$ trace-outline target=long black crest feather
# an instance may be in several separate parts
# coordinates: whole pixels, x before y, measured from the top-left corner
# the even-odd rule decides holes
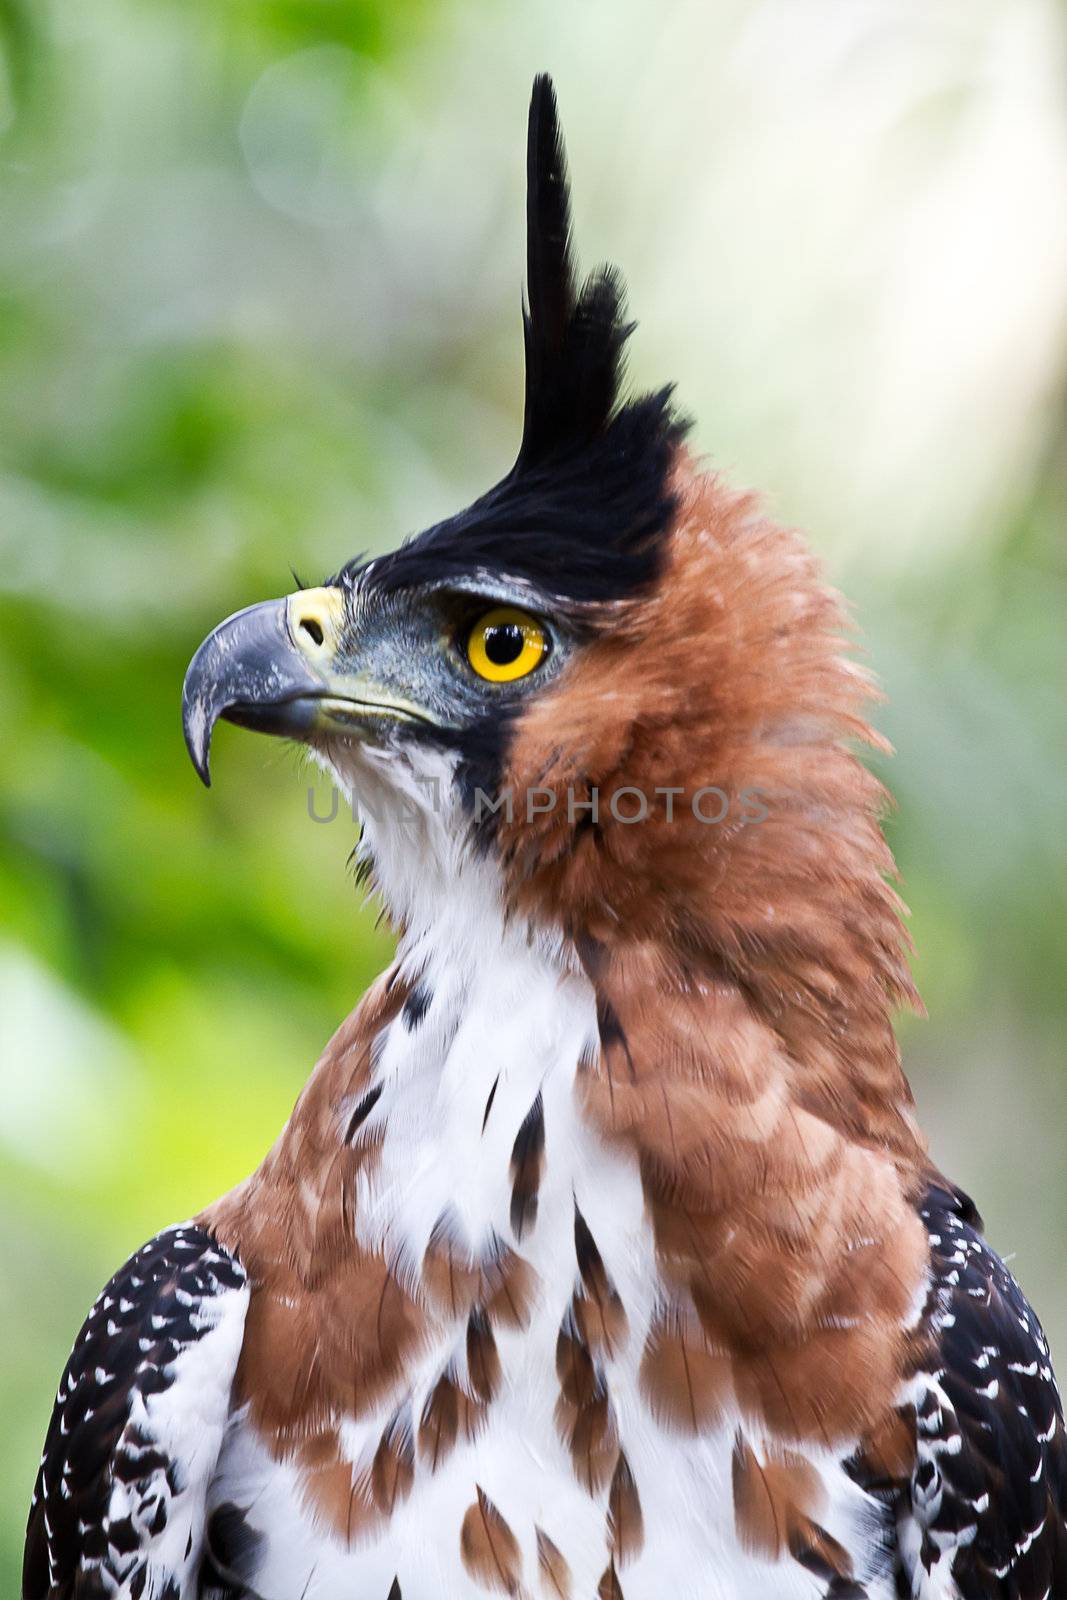
[[[550,77],[542,74],[535,79],[529,112],[527,152],[527,278],[524,323],[526,373],[524,430],[520,458],[531,462],[544,453],[554,428],[548,400],[559,393],[564,346],[575,305],[575,273],[572,255],[569,180],[555,94]]]
[[[633,328],[622,321],[622,285],[612,268],[596,272],[578,291],[571,239],[569,180],[555,92],[550,78],[543,73],[535,79],[529,112],[527,158],[527,301],[524,313],[526,372],[524,428],[518,466],[531,467],[559,450],[583,445],[604,429],[617,402],[623,345]]]
[[[545,73],[535,78],[529,112],[527,154],[527,288],[528,306],[525,320],[533,358],[558,357],[574,307],[574,265],[572,257],[569,179],[556,99],[551,79]]]

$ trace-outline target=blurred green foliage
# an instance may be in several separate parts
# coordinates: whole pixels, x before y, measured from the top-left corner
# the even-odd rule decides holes
[[[347,872],[352,822],[311,823],[307,790],[325,793],[290,751],[222,729],[210,795],[200,790],[181,743],[177,702],[186,661],[207,629],[232,609],[321,574],[457,506],[505,467],[518,430],[523,105],[533,69],[555,67],[570,128],[581,238],[627,264],[643,325],[633,358],[641,382],[676,374],[701,447],[736,478],[766,484],[778,513],[808,524],[861,616],[869,655],[891,698],[879,720],[901,752],[886,773],[901,803],[891,822],[931,1021],[904,1025],[910,1066],[937,1156],[979,1199],[1063,1350],[1067,1345],[1067,1289],[1056,1277],[1067,1204],[1061,1133],[1067,1122],[1064,742],[1067,323],[1062,199],[1023,156],[1032,151],[1063,179],[1067,130],[1056,7],[1022,4],[1009,81],[1001,47],[1008,22],[989,6],[872,8],[862,24],[798,0],[807,33],[772,4],[638,6],[547,7],[540,21],[472,0],[231,0],[230,4],[0,3],[0,939],[0,1269],[8,1312],[0,1387],[7,1436],[0,1473],[0,1591],[16,1593],[24,1513],[54,1388],[80,1319],[107,1274],[154,1230],[194,1211],[251,1169],[276,1133],[314,1057],[391,949]],[[1018,288],[1020,259],[1044,270]]]

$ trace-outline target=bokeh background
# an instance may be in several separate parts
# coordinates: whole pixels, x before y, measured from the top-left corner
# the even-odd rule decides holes
[[[328,815],[327,795],[285,747],[221,729],[210,795],[187,764],[177,720],[182,671],[203,633],[231,609],[321,575],[458,507],[511,463],[520,417],[524,122],[532,72],[554,70],[568,132],[582,258],[622,262],[640,324],[630,359],[635,384],[676,379],[700,449],[736,482],[761,486],[775,515],[805,527],[855,606],[889,701],[877,719],[899,750],[888,770],[900,807],[891,821],[930,1019],[903,1027],[910,1070],[937,1157],[981,1202],[993,1241],[1013,1258],[1067,1364],[1067,1172],[1065,774],[1067,659],[1067,10],[1055,0],[558,0],[526,6],[445,0],[0,0],[0,1370],[0,1593],[15,1595],[24,1513],[55,1384],[84,1311],[109,1272],[158,1227],[191,1213],[254,1165],[282,1122],[319,1048],[390,952],[348,873],[352,820],[310,821],[308,788]]]

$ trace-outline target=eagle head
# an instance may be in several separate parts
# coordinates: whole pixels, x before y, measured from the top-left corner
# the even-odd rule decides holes
[[[622,393],[622,353],[630,332],[619,275],[609,267],[580,280],[572,251],[566,165],[552,83],[536,79],[529,113],[524,427],[517,460],[504,478],[469,507],[374,560],[354,560],[322,586],[248,608],[223,622],[197,651],[184,682],[183,718],[189,753],[206,783],[212,727],[218,718],[303,741],[360,809],[367,866],[398,923],[433,915],[458,875],[478,872],[506,909],[555,932],[589,964],[604,947],[652,940],[662,960],[686,970],[725,972],[779,1010],[818,989],[820,1008],[855,986],[875,986],[883,1003],[911,996],[896,899],[885,880],[893,865],[877,823],[884,791],[855,755],[855,741],[875,742],[862,716],[870,683],[848,657],[842,611],[805,544],[692,460],[669,387],[635,398]]]

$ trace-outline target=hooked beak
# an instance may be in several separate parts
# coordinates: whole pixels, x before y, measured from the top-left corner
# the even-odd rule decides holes
[[[319,588],[244,608],[221,623],[201,644],[187,670],[182,693],[182,725],[191,759],[205,786],[210,786],[210,746],[214,726],[220,717],[239,725],[278,736],[303,739],[324,730],[356,732],[375,721],[428,721],[425,712],[359,675],[338,671],[337,658],[346,618],[344,596],[338,588]]]

